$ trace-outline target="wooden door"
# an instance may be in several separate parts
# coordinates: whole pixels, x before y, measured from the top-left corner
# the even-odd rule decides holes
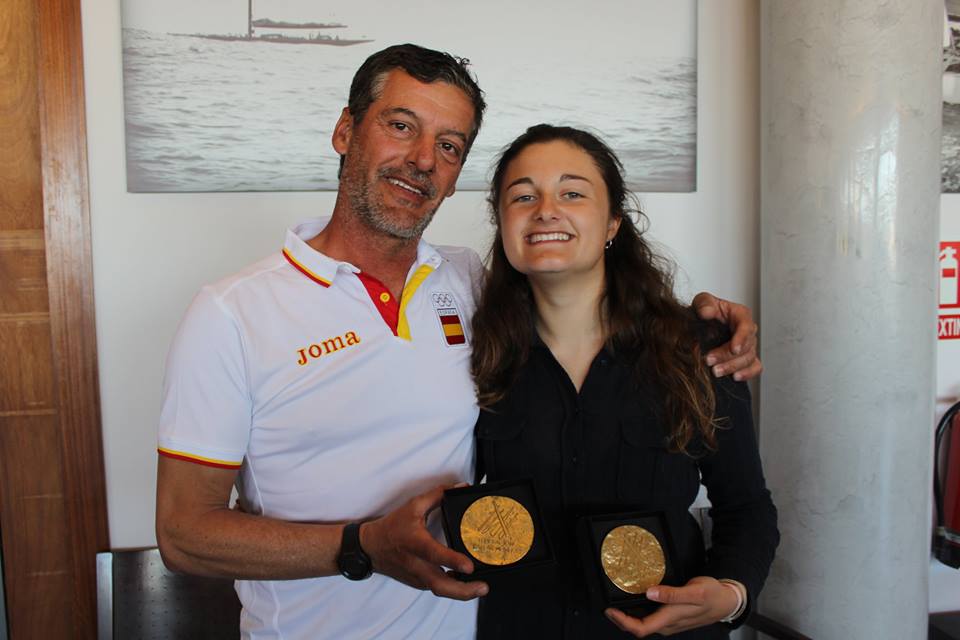
[[[100,426],[89,231],[80,13],[80,0],[1,0],[0,5],[0,539],[3,545],[4,581],[10,639],[94,637],[96,632],[95,552],[109,548]]]

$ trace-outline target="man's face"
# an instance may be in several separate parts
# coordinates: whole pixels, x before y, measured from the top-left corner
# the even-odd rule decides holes
[[[468,139],[473,125],[474,109],[468,96],[458,88],[443,82],[421,83],[401,70],[392,70],[383,81],[379,97],[371,104],[360,123],[356,123],[345,108],[333,134],[333,147],[345,157],[340,184],[355,215],[373,230],[398,239],[418,239],[443,200],[454,193]]]

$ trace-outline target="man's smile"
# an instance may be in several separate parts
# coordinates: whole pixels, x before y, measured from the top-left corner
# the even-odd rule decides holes
[[[429,180],[419,181],[404,177],[391,173],[385,173],[381,175],[385,181],[391,185],[400,189],[418,199],[432,199],[436,193],[436,189]]]
[[[388,182],[395,185],[407,190],[413,193],[421,196],[425,195],[423,191],[398,179],[394,178],[387,178]]]

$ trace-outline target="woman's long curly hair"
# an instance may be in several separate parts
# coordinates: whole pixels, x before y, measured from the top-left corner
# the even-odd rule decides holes
[[[663,417],[669,428],[670,449],[690,454],[691,442],[697,437],[708,450],[716,448],[714,412],[716,401],[709,372],[703,362],[695,315],[673,295],[672,264],[654,253],[630,213],[645,221],[632,193],[626,189],[621,162],[608,146],[589,132],[569,127],[541,124],[531,127],[504,150],[497,163],[488,198],[492,220],[497,230],[488,258],[490,268],[473,321],[471,368],[480,406],[488,408],[503,398],[513,383],[520,368],[528,358],[535,329],[536,310],[529,280],[508,263],[501,236],[500,201],[506,169],[522,150],[534,144],[563,141],[588,153],[603,177],[608,193],[612,215],[620,219],[619,229],[604,257],[606,286],[601,303],[607,349],[630,365],[637,383],[653,380],[662,398]]]

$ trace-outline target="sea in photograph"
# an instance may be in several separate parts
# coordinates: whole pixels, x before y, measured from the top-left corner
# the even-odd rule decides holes
[[[946,193],[960,193],[960,104],[944,102],[942,106],[942,135],[941,192]]]
[[[391,43],[377,42],[346,46],[282,44],[259,41],[223,41],[125,28],[122,33],[128,191],[135,192],[292,191],[336,189],[338,158],[330,143],[332,129],[346,101],[350,80],[360,59]],[[485,189],[495,153],[528,126],[543,121],[588,127],[602,135],[621,156],[632,188],[641,192],[684,192],[696,189],[696,59],[689,57],[624,57],[595,69],[586,60],[580,68],[554,64],[549,55],[475,69],[489,104],[484,126],[462,173],[457,187],[464,190]]]

